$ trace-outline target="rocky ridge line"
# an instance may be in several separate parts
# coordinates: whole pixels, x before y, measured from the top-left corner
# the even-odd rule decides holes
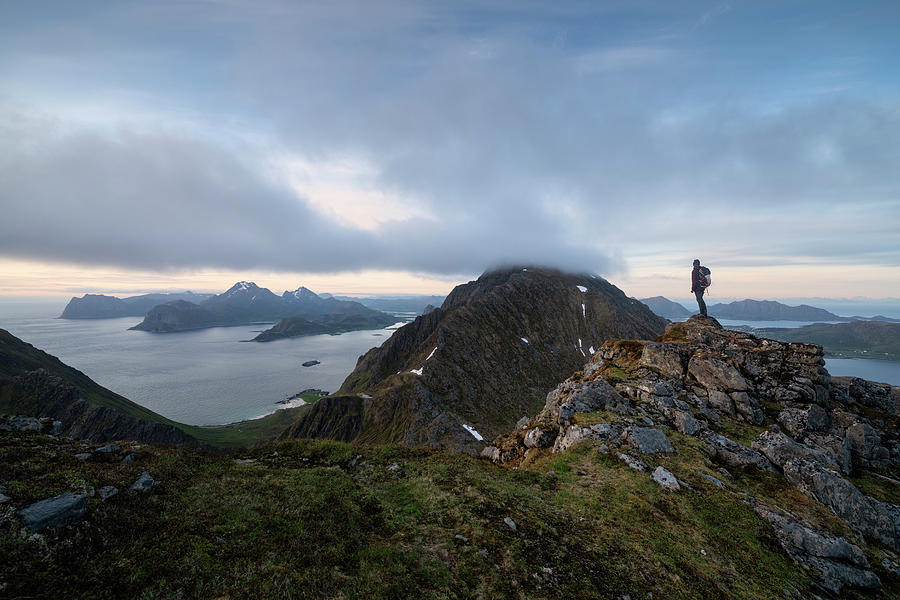
[[[534,417],[522,419],[511,433],[499,436],[482,453],[497,463],[515,466],[547,452],[562,452],[587,439],[600,445],[600,452],[616,452],[629,467],[647,470],[640,456],[674,452],[665,432],[672,431],[701,440],[710,461],[724,469],[773,472],[824,506],[858,533],[856,543],[817,528],[785,509],[769,505],[707,474],[701,476],[753,503],[758,514],[771,525],[776,539],[793,559],[813,572],[821,589],[837,595],[845,587],[872,588],[881,585],[860,547],[869,537],[900,553],[900,506],[868,497],[843,476],[869,469],[893,471],[900,467],[900,447],[896,427],[900,404],[900,388],[856,379],[829,377],[820,346],[777,342],[722,328],[715,319],[698,317],[670,325],[657,342],[611,341],[604,344],[584,369],[549,393],[543,410]],[[720,433],[728,423],[742,423],[761,431],[749,448]],[[676,488],[689,487],[667,472],[654,474],[654,479]]]

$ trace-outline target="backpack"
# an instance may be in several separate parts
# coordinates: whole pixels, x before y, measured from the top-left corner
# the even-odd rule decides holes
[[[711,273],[710,269],[704,266],[699,267],[699,280],[700,286],[704,289],[708,288],[711,284]]]

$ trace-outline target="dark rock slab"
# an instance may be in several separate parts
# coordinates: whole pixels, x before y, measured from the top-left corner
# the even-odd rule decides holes
[[[66,493],[51,498],[39,501],[19,511],[19,515],[24,519],[25,525],[30,531],[38,531],[47,527],[59,526],[76,520],[82,517],[87,509],[87,494],[80,494]]]

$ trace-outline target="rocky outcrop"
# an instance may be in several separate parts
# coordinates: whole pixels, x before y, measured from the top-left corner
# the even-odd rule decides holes
[[[482,454],[500,464],[517,465],[539,452],[562,452],[586,440],[620,449],[619,454],[637,465],[636,453],[672,452],[666,432],[673,429],[702,441],[709,459],[725,468],[753,476],[758,470],[782,475],[787,482],[820,503],[862,535],[900,552],[900,507],[866,495],[843,476],[864,469],[900,470],[900,448],[894,404],[897,388],[848,378],[831,379],[824,367],[822,348],[807,344],[777,342],[722,328],[713,318],[694,317],[683,323],[674,323],[655,342],[611,341],[604,344],[586,366],[548,394],[544,409],[511,432],[495,438]],[[817,572],[822,588],[837,594],[844,587],[876,588],[879,583],[857,547],[822,531],[816,531],[769,507],[764,515],[776,531],[776,535],[791,557]],[[739,443],[720,432],[726,424],[736,422],[760,433],[750,446]]]
[[[834,594],[840,594],[845,588],[876,589],[882,586],[878,576],[872,571],[863,551],[857,546],[840,537],[827,532],[815,529],[795,515],[763,503],[755,503],[754,510],[771,525],[774,535],[784,550],[797,562],[814,573],[814,581],[821,587]]]
[[[477,454],[485,445],[463,425],[486,437],[492,437],[511,428],[519,417],[539,410],[549,390],[583,365],[604,340],[622,337],[651,338],[661,333],[666,322],[610,284],[597,277],[530,267],[493,271],[453,290],[442,306],[397,330],[383,345],[364,354],[338,393],[362,413],[358,431],[343,431],[340,423],[357,424],[343,417],[349,410],[336,410],[334,423],[309,423],[325,415],[309,412],[289,433],[378,442],[437,445]]]

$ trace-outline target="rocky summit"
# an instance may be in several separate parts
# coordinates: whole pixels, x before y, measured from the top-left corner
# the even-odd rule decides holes
[[[680,467],[667,475],[654,472],[653,479],[672,490],[698,475],[746,501],[769,526],[772,536],[788,555],[809,572],[818,589],[835,594],[851,589],[873,589],[882,586],[872,564],[895,565],[900,548],[900,511],[895,494],[878,485],[879,479],[896,485],[895,473],[900,469],[900,442],[897,435],[900,388],[849,378],[831,378],[825,368],[822,348],[811,344],[778,342],[724,329],[715,319],[696,316],[685,322],[671,324],[657,341],[611,341],[604,344],[586,366],[548,394],[544,408],[534,417],[521,421],[513,432],[499,436],[482,453],[495,462],[509,466],[526,466],[542,455],[564,452],[583,442],[599,445],[601,452],[616,454],[627,466],[649,473],[648,461],[669,462]]]
[[[601,278],[532,267],[519,267],[487,272],[477,280],[455,288],[441,306],[397,330],[385,343],[363,355],[336,395],[320,401],[287,432],[284,437],[325,437],[349,441],[435,445],[477,454],[483,447],[483,440],[510,429],[518,419],[539,409],[549,389],[581,367],[604,341],[623,337],[649,339],[662,333],[666,321]]]

